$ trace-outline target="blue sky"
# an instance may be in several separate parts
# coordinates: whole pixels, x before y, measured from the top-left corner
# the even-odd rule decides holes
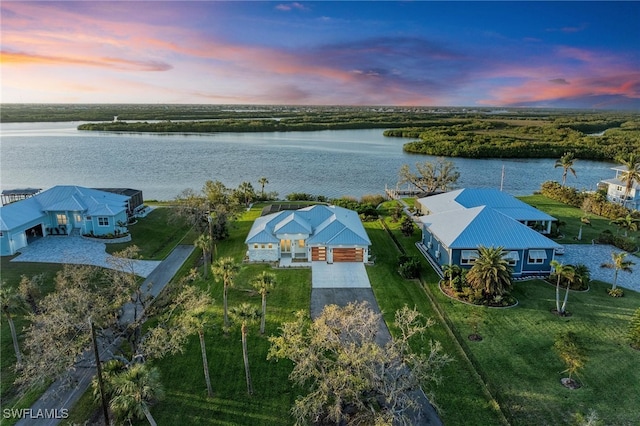
[[[316,2],[171,2],[17,2],[1,2],[1,40],[2,102],[11,102],[301,104],[485,106],[515,106],[640,109],[640,2],[480,2],[378,2],[356,1]]]

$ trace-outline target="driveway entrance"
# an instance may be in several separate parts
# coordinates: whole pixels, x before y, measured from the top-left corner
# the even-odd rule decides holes
[[[312,264],[312,288],[371,288],[364,263],[359,262],[345,262],[330,264],[315,260]]]

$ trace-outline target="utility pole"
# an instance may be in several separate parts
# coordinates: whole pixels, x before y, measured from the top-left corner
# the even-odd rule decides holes
[[[94,354],[96,363],[97,371],[97,376],[99,388],[100,391],[104,417],[106,426],[110,425],[107,400],[104,389],[104,386],[102,378],[102,371],[97,342],[95,330],[94,326],[92,322],[91,317],[89,317],[89,323],[92,337]]]

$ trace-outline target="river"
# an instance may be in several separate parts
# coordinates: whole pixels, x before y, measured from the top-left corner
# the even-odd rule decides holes
[[[359,197],[365,194],[383,193],[385,186],[395,187],[401,165],[434,160],[434,157],[404,153],[401,146],[410,139],[384,137],[381,129],[262,133],[174,134],[125,134],[80,131],[76,129],[79,122],[58,123],[2,123],[0,129],[0,188],[7,189],[32,187],[45,189],[55,185],[67,184],[91,187],[124,187],[141,189],[146,199],[170,200],[187,188],[199,190],[206,180],[219,180],[229,187],[235,187],[247,180],[259,191],[258,179],[264,176],[269,181],[264,190],[277,192],[281,198],[293,192],[304,192],[333,198],[345,195]],[[554,168],[554,159],[455,159],[461,175],[457,187],[500,187],[502,171],[504,166],[503,190],[513,195],[528,195],[539,189],[541,183],[547,180],[561,180],[562,168]],[[614,176],[611,163],[577,160],[574,166],[577,176],[569,175],[566,184],[582,189],[594,190],[599,181]]]

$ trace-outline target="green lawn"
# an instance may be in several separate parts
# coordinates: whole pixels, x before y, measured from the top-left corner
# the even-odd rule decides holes
[[[129,243],[107,244],[107,252],[112,253],[122,250],[128,246],[135,244],[140,248],[140,254],[143,259],[152,260],[162,260],[174,249],[177,244],[192,244],[196,236],[185,222],[181,220],[175,220],[172,216],[171,207],[156,207],[153,211],[136,223],[128,226],[133,240]]]
[[[528,196],[518,197],[521,200],[544,212],[549,214],[565,224],[561,228],[561,232],[565,237],[554,240],[561,244],[588,243],[597,238],[603,230],[610,230],[614,235],[620,231],[617,226],[610,224],[610,220],[593,214],[586,215],[581,209],[553,200],[542,195],[537,194]],[[587,216],[589,219],[591,226],[585,225],[582,226],[582,241],[577,240],[582,223],[581,218]],[[638,232],[633,232],[628,235],[631,237],[637,237]]]
[[[554,287],[540,281],[517,282],[513,293],[519,300],[518,307],[507,309],[490,309],[466,305],[447,298],[438,289],[436,275],[425,262],[422,282],[404,280],[396,273],[398,250],[380,221],[365,223],[375,257],[375,265],[366,267],[375,295],[388,323],[392,320],[394,311],[406,304],[435,319],[437,323],[429,329],[427,338],[440,341],[445,349],[455,360],[444,369],[442,384],[431,388],[445,425],[495,425],[504,423],[503,414],[513,425],[572,424],[574,413],[587,414],[592,408],[606,424],[627,425],[640,424],[640,368],[640,352],[630,349],[624,338],[632,313],[640,304],[640,294],[625,290],[625,297],[616,299],[606,296],[605,284],[593,284],[590,292],[570,293],[568,309],[573,315],[566,318],[557,318],[550,311],[554,306]],[[293,424],[289,410],[298,393],[287,379],[292,365],[286,361],[267,361],[268,335],[276,334],[281,323],[292,320],[295,310],[309,310],[311,283],[311,269],[275,269],[279,283],[268,295],[266,336],[259,336],[257,323],[250,328],[249,353],[255,393],[251,398],[246,393],[239,331],[236,325],[227,336],[222,332],[222,286],[211,279],[197,281],[197,285],[210,289],[215,301],[212,311],[211,328],[206,332],[208,358],[215,397],[207,399],[198,340],[192,336],[183,354],[153,361],[160,369],[167,396],[151,409],[159,424],[264,425]],[[565,330],[573,330],[587,350],[588,361],[577,377],[584,384],[581,389],[569,391],[559,383],[564,367],[552,348],[556,333]],[[247,248],[243,241],[262,207],[256,206],[233,224],[230,239],[217,243],[217,256],[232,256],[240,262]],[[270,265],[244,265],[229,296],[229,307],[247,301],[259,308],[260,298],[249,286],[249,280]],[[408,239],[399,233],[399,224],[386,220],[396,240],[408,253],[418,255],[414,242],[419,238],[418,233]],[[89,396],[71,413],[74,421],[80,423],[97,408]],[[480,343],[467,340],[473,318],[479,319],[479,333],[485,338]],[[195,265],[199,254],[195,253],[176,278]],[[426,341],[416,345],[416,350],[425,345]]]
[[[640,352],[630,348],[625,339],[631,317],[640,304],[640,294],[626,289],[624,298],[610,298],[606,292],[607,284],[595,282],[589,292],[570,292],[568,307],[573,316],[561,319],[550,312],[555,306],[555,287],[538,280],[517,282],[513,293],[519,301],[518,307],[507,309],[491,309],[466,305],[450,299],[441,293],[437,285],[437,279],[429,268],[424,277],[428,290],[453,326],[455,333],[499,403],[509,422],[516,425],[572,424],[575,412],[584,415],[593,409],[606,425],[640,425],[640,380]],[[551,347],[558,332],[572,330],[586,349],[588,360],[583,371],[577,376],[584,386],[580,389],[571,391],[563,387],[559,381],[565,368]],[[418,253],[411,239],[403,237],[397,230],[397,225],[390,224],[396,237],[408,252]],[[472,331],[472,321],[480,318],[479,332],[485,339],[474,343],[466,338]],[[458,420],[450,420],[444,415],[445,424],[465,424],[466,407]],[[441,392],[469,392],[454,383],[450,389],[436,390],[436,396]],[[495,424],[480,421],[476,424]]]

